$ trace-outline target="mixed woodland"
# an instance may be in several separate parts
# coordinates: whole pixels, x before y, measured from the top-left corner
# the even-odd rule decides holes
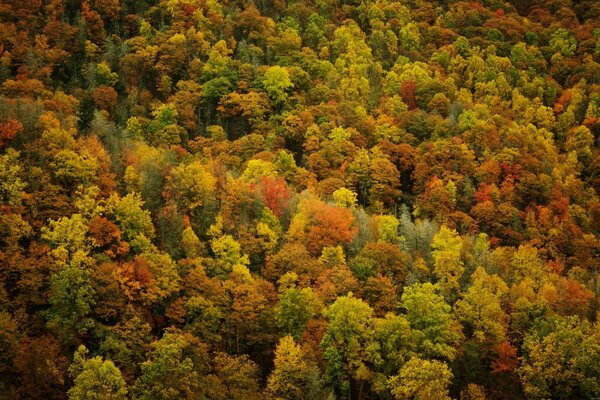
[[[205,400],[374,400],[591,399],[600,397],[600,4],[597,0],[430,1],[413,0],[0,0],[0,399]]]

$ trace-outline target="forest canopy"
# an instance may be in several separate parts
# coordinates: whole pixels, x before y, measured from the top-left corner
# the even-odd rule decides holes
[[[600,397],[600,4],[595,0],[457,1],[381,0],[0,0],[0,399],[226,400],[587,399]]]

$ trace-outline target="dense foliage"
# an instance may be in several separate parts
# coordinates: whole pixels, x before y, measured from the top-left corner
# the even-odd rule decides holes
[[[600,2],[593,0],[445,1],[397,0],[0,0],[0,399],[234,399],[586,399],[600,397],[600,31]]]

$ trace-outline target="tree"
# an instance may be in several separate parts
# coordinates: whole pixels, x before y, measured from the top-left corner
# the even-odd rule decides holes
[[[292,271],[303,282],[309,282],[311,278],[315,280],[320,269],[316,259],[314,259],[303,244],[299,243],[285,243],[277,253],[269,257],[265,266],[262,271],[264,276],[268,279],[274,282],[287,273]]]
[[[12,364],[6,363],[15,374],[16,379],[10,383],[11,373],[5,373],[9,379],[9,384],[14,386],[19,397],[31,399],[64,399],[66,390],[65,383],[69,362],[61,353],[60,343],[51,335],[45,335],[38,337],[22,336],[14,350]]]
[[[399,374],[390,379],[390,384],[392,395],[399,400],[409,399],[420,400],[438,399],[441,400],[450,400],[448,389],[452,379],[453,374],[445,363],[435,360],[431,361],[413,357],[401,368]]]
[[[420,47],[421,37],[418,28],[415,23],[411,22],[401,28],[399,32],[399,41],[402,48],[409,51],[416,50]]]
[[[375,243],[373,242],[367,244],[358,254],[357,259],[368,261],[372,266],[372,270],[367,274],[374,275],[378,273],[390,279],[394,285],[400,285],[405,282],[409,268],[409,255],[401,250],[398,245],[381,241]],[[387,231],[384,235],[391,235],[394,233]],[[392,222],[392,232],[394,223]]]
[[[339,207],[331,206],[316,200],[307,200],[300,206],[301,210],[293,219],[287,236],[296,239],[301,239],[305,238],[306,246],[310,253],[315,256],[320,255],[323,248],[328,246],[333,247],[339,244],[346,244],[350,242],[357,232],[357,228],[354,223],[355,219],[350,209]],[[295,228],[304,231],[296,233]]]
[[[552,37],[550,41],[550,45],[554,51],[559,52],[563,55],[568,57],[572,57],[575,53],[577,46],[577,41],[566,28],[560,28],[553,32]]]
[[[582,321],[577,317],[554,318],[548,322],[546,327],[539,330],[535,330],[526,336],[523,345],[523,361],[518,370],[523,386],[525,394],[529,397],[535,399],[547,398],[551,396],[562,399],[581,397],[586,398],[592,398],[600,395],[600,335],[597,328],[593,326],[586,320]]]
[[[129,242],[141,235],[150,238],[154,237],[155,232],[150,215],[149,211],[142,208],[144,204],[139,193],[129,193],[125,196],[120,198],[117,194],[113,194],[107,201],[107,212],[119,227],[125,240]]]
[[[208,371],[208,355],[206,346],[190,335],[174,331],[166,332],[161,339],[153,343],[147,359],[141,366],[141,374],[136,381],[132,391],[139,400],[163,400],[176,398],[185,399],[198,399],[203,392],[201,376]]]
[[[485,344],[490,348],[494,348],[504,341],[506,333],[508,316],[501,307],[503,298],[508,293],[508,287],[501,278],[495,275],[488,275],[480,266],[473,274],[471,278],[472,284],[462,298],[456,302],[455,307],[457,316],[468,326],[472,329],[472,335],[476,340]]]
[[[88,359],[87,357],[88,351],[82,344],[78,349],[74,356],[74,360],[69,369],[72,377],[74,378],[74,385],[68,392],[69,400],[76,400],[92,399],[102,400],[127,400],[127,391],[126,384],[119,369],[109,360],[104,360],[98,356]]]
[[[119,266],[115,271],[115,276],[128,298],[133,301],[140,301],[146,305],[153,305],[158,304],[179,290],[181,286],[181,279],[178,273],[177,267],[171,258],[167,253],[160,253],[148,251],[144,251],[143,254],[138,255],[131,261],[126,262]]]
[[[79,184],[88,185],[96,181],[99,167],[98,161],[93,155],[86,151],[81,152],[81,154],[69,149],[64,149],[57,152],[50,163],[50,166],[57,182],[63,185],[66,189],[71,190],[75,189]]]
[[[209,235],[213,236],[210,241],[210,245],[215,257],[208,269],[211,275],[223,278],[236,269],[241,270],[246,270],[250,262],[247,254],[242,254],[242,249],[240,243],[233,238],[233,235],[222,234],[223,224],[222,216],[218,216],[216,222],[209,228]]]
[[[200,161],[196,160],[188,164],[181,164],[171,170],[170,179],[167,180],[167,189],[170,194],[170,198],[176,202],[181,210],[188,210],[193,211],[199,207],[211,205],[215,199],[216,179]]]
[[[342,207],[352,207],[356,206],[357,202],[357,194],[351,190],[346,188],[342,187],[333,192],[332,196],[337,206]]]
[[[456,231],[442,226],[439,231],[434,237],[431,245],[434,264],[434,275],[438,278],[441,291],[447,299],[453,299],[460,290],[459,280],[464,272],[464,267],[461,254],[463,246],[462,240]]]
[[[272,66],[267,69],[262,80],[262,85],[269,96],[275,103],[279,107],[284,104],[287,98],[287,91],[295,86],[290,79],[288,71],[284,68],[280,66]]]
[[[68,217],[63,217],[57,220],[50,220],[49,225],[42,228],[42,237],[55,249],[54,253],[58,256],[62,250],[72,257],[76,254],[83,255],[87,254],[90,248],[90,241],[87,236],[88,230],[87,222],[81,214],[77,213]]]
[[[370,306],[361,300],[353,297],[351,293],[346,296],[339,297],[324,313],[329,323],[321,344],[326,362],[326,369],[325,374],[327,382],[333,386],[337,395],[351,397],[351,393],[356,391],[360,392],[364,382],[368,381],[372,376],[367,357],[367,350],[372,341],[372,310]]]
[[[416,354],[416,343],[408,320],[402,315],[396,315],[389,313],[383,318],[376,318],[373,325],[375,345],[371,347],[376,372],[372,384],[374,391],[378,393],[386,393],[389,389],[389,379],[400,370],[401,367]]]
[[[461,325],[453,318],[450,307],[442,297],[436,294],[436,287],[430,283],[416,284],[405,288],[401,298],[401,307],[406,310],[406,317],[410,324],[416,341],[419,353],[428,358],[443,358],[454,361],[458,353],[458,347],[463,337]]]
[[[398,230],[400,224],[398,220],[395,216],[391,215],[377,215],[374,219],[377,229],[378,237],[379,241],[390,243],[396,243],[399,241]]]
[[[235,350],[239,353],[258,344],[275,342],[274,331],[276,322],[273,310],[277,299],[273,285],[262,279],[252,277],[247,269],[240,272],[234,271],[224,283],[225,287],[229,294],[230,298],[225,314],[226,333],[230,352]]]
[[[307,322],[318,314],[323,307],[320,301],[310,287],[302,288],[290,287],[279,295],[279,302],[275,309],[276,318],[284,333],[291,335],[294,339],[298,340],[304,331]]]
[[[318,368],[308,360],[301,346],[297,344],[291,336],[285,336],[279,342],[275,351],[274,368],[269,376],[265,393],[267,399],[272,400],[287,399],[285,400],[318,399],[323,399],[326,394],[323,388]]]
[[[186,324],[184,329],[198,337],[207,343],[218,343],[221,339],[220,332],[222,323],[224,316],[222,310],[213,301],[206,299],[204,296],[199,295],[189,297],[185,302],[184,306],[186,311],[185,318]]]
[[[50,296],[49,300],[50,308],[47,313],[48,323],[51,328],[56,330],[63,342],[68,342],[72,340],[74,335],[83,334],[95,325],[95,321],[91,317],[92,309],[95,304],[94,296],[95,292],[90,276],[87,263],[92,261],[88,258],[76,258],[53,275],[50,280]]]
[[[258,373],[258,366],[245,355],[233,356],[223,353],[218,353],[214,355],[213,366],[213,375],[205,377],[207,397],[212,399],[225,400],[260,400],[262,397],[259,390]]]
[[[20,153],[11,148],[9,148],[6,153],[0,156],[0,203],[5,204],[16,205],[20,204],[22,198],[25,193],[23,189],[26,187],[26,183],[20,178],[22,168],[18,161]]]
[[[0,123],[0,148],[1,148],[10,141],[15,138],[15,136],[23,130],[23,124],[19,121],[15,119],[8,119],[7,121]]]

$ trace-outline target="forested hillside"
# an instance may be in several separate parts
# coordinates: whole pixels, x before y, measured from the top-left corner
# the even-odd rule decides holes
[[[600,2],[563,0],[463,1],[373,0],[0,0],[0,400],[173,400],[382,400],[600,399],[600,34]]]

